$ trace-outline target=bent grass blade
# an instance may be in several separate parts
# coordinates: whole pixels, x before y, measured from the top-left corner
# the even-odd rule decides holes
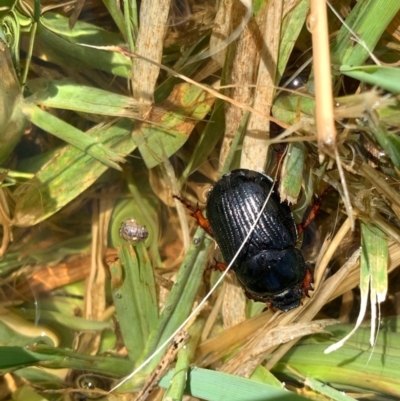
[[[30,180],[18,187],[14,193],[17,201],[14,216],[14,225],[19,226],[29,226],[37,224],[55,213],[75,198],[91,185],[107,170],[107,166],[87,154],[83,153],[78,149],[68,144],[54,155],[52,159]],[[111,147],[116,152],[126,155],[133,151],[136,146],[129,137],[132,129],[132,122],[124,119],[110,126],[97,125],[91,132],[93,138],[97,141]]]

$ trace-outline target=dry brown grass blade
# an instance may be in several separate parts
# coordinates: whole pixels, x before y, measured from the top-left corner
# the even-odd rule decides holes
[[[107,247],[107,237],[108,227],[112,212],[113,202],[109,197],[104,197],[100,200],[99,205],[93,203],[92,228],[92,256],[90,273],[86,281],[84,315],[85,319],[100,320],[103,318],[106,308],[106,269],[104,263],[104,258]],[[101,341],[101,333],[84,333],[79,339],[79,345],[78,349],[82,352],[96,354]]]
[[[275,91],[275,81],[280,41],[280,30],[283,11],[283,2],[280,0],[271,0],[264,4],[263,8],[259,12],[257,18],[258,26],[261,33],[261,37],[256,39],[262,44],[260,55],[260,60],[258,70],[257,84],[253,104],[255,109],[263,109],[269,115]],[[241,167],[248,168],[254,170],[259,170],[264,168],[267,158],[268,147],[266,142],[269,138],[269,121],[264,119],[257,115],[251,115],[244,140],[241,161]]]
[[[336,145],[336,135],[337,137],[333,112],[333,99],[330,56],[329,35],[328,27],[326,2],[319,0],[311,0],[311,13],[309,17],[309,29],[312,35],[315,80],[316,118],[318,137],[318,141],[320,152],[320,163],[324,158],[324,148],[332,152]]]
[[[234,49],[227,55],[233,60],[228,64],[227,73],[230,82],[235,82],[235,87],[231,88],[227,93],[229,97],[242,104],[250,104],[254,89],[252,87],[255,81],[257,72],[257,67],[259,60],[259,55],[257,49],[257,25],[255,19],[251,18],[235,44]],[[244,109],[236,107],[234,104],[226,103],[225,122],[226,126],[220,155],[220,165],[223,165],[230,150],[231,144],[244,115]],[[243,16],[246,11],[241,7],[235,7],[232,11],[232,17],[233,21]]]
[[[164,39],[167,27],[167,23],[171,1],[169,0],[143,0],[140,9],[140,27],[136,43],[136,53],[156,62],[150,65],[143,57],[135,60],[132,71],[133,79],[132,77],[133,93],[135,98],[147,104],[152,104],[154,92],[160,69],[159,65],[162,59]]]
[[[300,323],[291,323],[287,326],[279,326],[271,329],[267,333],[263,332],[263,327],[258,333],[262,339],[256,346],[252,348],[248,354],[243,356],[242,365],[235,370],[235,374],[246,377],[250,376],[253,370],[254,365],[253,361],[258,359],[273,348],[302,337],[302,336],[324,332],[324,327],[330,325],[337,323],[337,320],[332,319]],[[228,363],[224,364],[220,370],[229,373],[232,371],[232,365]]]

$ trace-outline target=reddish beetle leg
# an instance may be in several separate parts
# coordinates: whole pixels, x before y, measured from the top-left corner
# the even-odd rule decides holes
[[[184,200],[178,196],[174,195],[172,197],[178,200],[191,212],[191,216],[195,218],[200,227],[202,227],[209,235],[213,236],[209,223],[208,219],[204,216],[200,208],[198,207],[195,208]]]
[[[303,296],[307,296],[309,299],[310,297],[308,293],[308,292],[313,290],[313,286],[311,285],[315,282],[314,281],[313,275],[310,269],[306,268],[306,273],[303,280],[301,290],[302,288]]]

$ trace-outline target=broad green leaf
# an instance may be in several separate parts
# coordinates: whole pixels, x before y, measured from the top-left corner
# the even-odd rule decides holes
[[[400,68],[385,66],[377,66],[373,65],[363,66],[354,66],[342,65],[340,68],[340,72],[345,75],[369,84],[378,86],[394,93],[400,93]]]
[[[164,159],[169,157],[182,147],[187,140],[197,121],[203,119],[210,110],[214,102],[213,96],[195,86],[184,83],[175,86],[168,99],[157,105],[157,107],[152,109],[147,119],[150,123],[143,123],[136,129],[132,132],[132,138],[138,146],[142,156],[148,168],[152,168],[161,163]]]
[[[106,166],[90,156],[71,146],[67,145],[62,149],[30,180],[18,187],[14,193],[15,199],[17,199],[14,217],[14,224],[18,226],[30,226],[38,223],[55,213],[68,203],[74,199],[91,185],[107,170]],[[126,155],[133,151],[135,146],[131,139],[130,135],[133,125],[131,121],[124,119],[110,126],[99,125],[92,132],[92,136],[95,141],[102,143],[122,155]]]
[[[28,365],[34,364],[39,361],[51,359],[46,355],[36,355],[32,353],[24,347],[12,346],[2,346],[0,349],[0,370],[11,369],[16,369]]]

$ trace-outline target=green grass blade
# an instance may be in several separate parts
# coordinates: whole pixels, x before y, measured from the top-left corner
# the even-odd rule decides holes
[[[188,162],[179,180],[179,186],[181,187],[191,173],[197,170],[207,159],[211,151],[213,151],[224,132],[225,126],[224,104],[221,100],[217,99],[209,120],[203,130],[200,138],[196,145]]]
[[[365,66],[358,66],[354,67],[347,65],[342,65],[340,68],[340,72],[345,75],[369,84],[378,86],[382,88],[397,94],[400,93],[400,68],[391,67],[387,66],[377,66],[373,65]]]
[[[157,326],[150,336],[143,354],[137,364],[138,367],[142,361],[147,359],[151,355],[169,338],[188,316],[192,308],[199,287],[203,279],[204,270],[207,265],[207,259],[209,247],[212,241],[206,237],[203,230],[199,228],[180,268],[173,287],[162,312]],[[144,369],[131,380],[120,387],[121,391],[135,388],[142,383],[147,376],[157,365],[162,355],[161,350]]]
[[[388,248],[388,241],[383,232],[376,226],[370,226],[365,223],[361,222],[361,239],[362,249],[360,263],[361,275],[365,274],[367,277],[361,277],[359,282],[367,281],[369,285],[372,318],[371,325],[371,333],[370,342],[373,346],[375,337],[376,323],[378,316],[380,321],[380,313],[377,312],[377,303],[380,304],[385,300],[388,288],[387,270],[389,261]]]
[[[69,124],[49,113],[36,106],[26,105],[24,108],[24,112],[28,115],[31,122],[45,131],[61,139],[109,167],[121,170],[120,166],[116,163],[122,163],[125,160],[121,156],[106,147],[100,142],[96,141],[95,139]]]
[[[14,193],[17,200],[14,217],[14,224],[18,226],[30,226],[38,223],[55,213],[68,203],[74,199],[97,180],[107,169],[105,165],[88,155],[69,145],[55,155],[53,159],[47,164],[30,180],[18,187]],[[135,145],[132,141],[130,135],[133,125],[131,121],[124,119],[111,126],[98,126],[94,131],[93,137],[95,141],[103,143],[122,155],[126,155],[135,149]]]
[[[77,316],[71,315],[67,315],[63,313],[47,310],[42,309],[40,312],[40,319],[42,323],[49,322],[55,322],[69,329],[79,331],[100,331],[112,328],[113,324],[109,322],[90,320]],[[38,313],[37,309],[24,308],[24,311],[22,312],[18,309],[13,308],[9,310],[23,318],[34,321]]]
[[[281,39],[279,51],[276,82],[280,81],[287,66],[288,61],[294,47],[296,41],[303,27],[309,11],[309,0],[302,0],[284,17],[281,29]]]
[[[279,184],[279,192],[282,201],[287,200],[291,203],[296,203],[301,190],[303,178],[303,173],[304,169],[306,152],[304,144],[300,142],[295,143],[290,143],[288,146],[286,155],[284,158],[282,166],[281,177]]]
[[[355,400],[355,398],[349,396],[344,393],[344,392],[336,390],[325,383],[323,383],[311,378],[307,378],[305,381],[305,385],[316,392],[323,395],[324,396],[328,398],[326,399],[337,401],[348,401]]]
[[[124,18],[124,16],[121,10],[118,6],[116,2],[112,0],[103,0],[103,4],[104,4],[113,20],[117,26],[122,35],[125,40],[126,42],[127,40],[127,35],[125,27]]]
[[[189,335],[189,339],[182,349],[178,353],[174,374],[170,384],[164,396],[164,400],[181,400],[184,394],[184,390],[186,386],[187,375],[190,367],[190,363],[194,357],[197,345],[200,339],[202,330],[204,326],[204,319],[200,319],[195,321],[188,331]]]
[[[314,124],[314,117],[315,103],[314,99],[308,97],[300,96],[293,94],[281,93],[275,101],[272,109],[272,113],[274,117],[282,121],[292,125],[298,123],[300,119],[306,124]]]
[[[335,387],[340,389],[341,385],[361,392],[369,390],[398,398],[400,394],[400,384],[398,378],[398,372],[400,368],[400,347],[399,318],[383,319],[374,346],[370,347],[370,325],[361,326],[353,336],[338,350],[329,354],[324,354],[325,349],[330,345],[335,343],[353,330],[353,325],[346,325],[342,324],[331,326],[326,328],[333,336],[327,336],[317,335],[302,339],[287,353],[273,369],[274,374],[286,374],[293,377],[293,369],[303,376],[312,378],[324,383],[336,383]]]
[[[128,350],[129,357],[132,361],[136,361],[141,354],[149,336],[156,326],[158,321],[158,308],[153,271],[146,249],[143,243],[138,243],[134,248],[131,246],[122,246],[119,251],[120,262],[116,262],[111,265],[110,270],[112,278],[112,287],[114,303],[116,307],[121,329],[125,344]]]
[[[0,347],[0,370],[4,370],[11,371],[26,366],[33,365],[56,369],[65,368],[69,368],[99,373],[104,375],[118,378],[127,374],[132,368],[132,363],[128,360],[122,358],[86,355],[69,350],[41,345],[26,347]]]
[[[0,73],[1,77],[0,82],[0,163],[2,163],[7,159],[22,136],[24,129],[28,122],[21,110],[20,105],[22,102],[22,91],[12,63],[10,52],[4,41],[0,38],[0,50],[1,54],[0,61]]]
[[[34,390],[34,388],[27,385],[21,385],[13,395],[13,400],[16,401],[22,401],[26,400],[35,401],[48,401],[48,398],[46,398],[37,391]]]
[[[78,21],[73,30],[70,30],[68,24],[68,18],[61,15],[48,12],[41,17],[37,33],[37,43],[38,47],[41,51],[40,55],[52,60],[63,66],[66,60],[68,60],[69,67],[74,67],[80,69],[87,67],[104,71],[110,74],[123,77],[128,79],[131,69],[131,60],[118,53],[81,46],[81,44],[87,44],[95,46],[118,45],[123,45],[123,43],[116,35],[106,31],[93,25]]]
[[[345,21],[347,26],[343,25],[342,26],[332,48],[332,63],[342,65],[360,65],[364,63],[369,56],[368,49],[372,52],[389,23],[400,9],[400,2],[396,0],[374,1],[376,0],[360,0],[353,8]],[[353,32],[364,42],[364,46],[354,42],[354,37]],[[348,26],[353,31],[349,31]]]
[[[378,115],[375,111],[370,111],[370,113],[366,114],[366,118],[369,126],[370,126],[372,133],[376,140],[383,149],[387,154],[393,163],[397,168],[400,168],[400,139],[398,135],[389,131],[384,123],[380,122]]]
[[[80,85],[71,82],[42,79],[36,79],[28,82],[28,89],[34,94],[31,99],[34,103],[53,108],[71,110],[79,112],[110,116],[135,118],[140,117],[140,108],[138,103],[133,98],[92,87]]]
[[[158,329],[158,340],[153,350],[161,345],[178,327],[188,316],[192,308],[199,287],[203,279],[204,270],[207,266],[209,248],[212,242],[210,238],[206,237],[202,229],[199,228],[195,233],[194,238],[178,273],[175,284],[172,289],[167,301],[166,305],[160,318]]]
[[[285,390],[265,384],[252,381],[252,380],[215,371],[208,370],[194,367],[190,369],[187,379],[185,394],[205,400],[210,401],[226,401],[261,400],[266,401],[270,400],[291,401],[299,401],[307,399]],[[175,372],[169,372],[159,383],[160,387],[168,387]]]

